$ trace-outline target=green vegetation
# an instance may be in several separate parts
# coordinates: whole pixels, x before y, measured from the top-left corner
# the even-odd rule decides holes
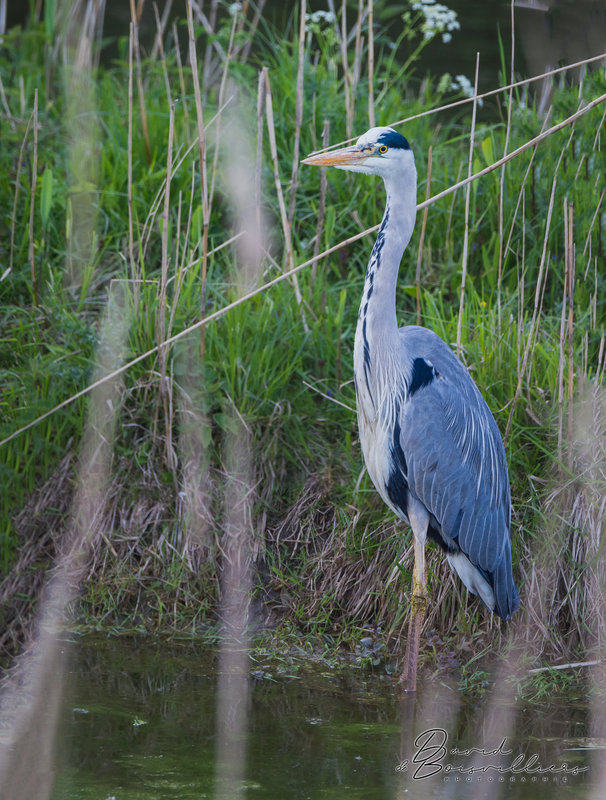
[[[369,91],[367,52],[355,24],[345,59],[339,47],[340,26],[317,18],[302,39],[303,69],[299,74],[298,19],[279,32],[249,8],[248,14],[220,12],[212,37],[195,23],[200,93],[187,63],[187,20],[165,29],[161,46],[145,59],[127,39],[119,40],[120,59],[99,67],[73,20],[50,19],[7,34],[0,48],[2,146],[0,154],[0,438],[4,439],[100,378],[289,268],[379,222],[385,197],[377,179],[330,173],[325,198],[320,171],[292,166],[314,149],[366,131],[371,107],[377,124],[390,124],[455,99],[441,75],[419,84],[400,66],[417,48],[420,22],[412,16],[399,52],[377,44],[372,100]],[[248,557],[253,567],[253,622],[290,620],[300,631],[352,645],[369,631],[392,646],[405,631],[411,563],[410,536],[383,505],[362,470],[355,416],[351,366],[354,327],[371,238],[344,247],[258,295],[136,364],[110,383],[101,405],[94,392],[80,398],[0,446],[0,562],[3,623],[24,625],[46,570],[57,559],[62,536],[88,487],[98,506],[77,613],[84,623],[108,628],[201,630],[214,620],[229,552],[234,475],[245,485],[247,523],[254,534]],[[524,607],[513,624],[531,665],[538,656],[581,659],[597,645],[603,614],[602,497],[604,318],[604,106],[600,106],[472,185],[468,219],[463,188],[430,206],[421,242],[421,216],[402,267],[398,303],[402,325],[417,320],[416,259],[420,247],[419,320],[453,344],[457,339],[465,225],[469,225],[469,254],[461,322],[461,352],[505,435],[512,487],[514,571]],[[596,69],[577,87],[555,89],[547,122],[514,90],[509,124],[507,92],[478,114],[472,170],[476,172],[524,143],[606,92],[605,72]],[[425,196],[431,146],[431,196],[453,185],[467,173],[471,103],[452,112],[413,118],[402,129],[416,152],[420,199]],[[431,557],[429,631],[501,647],[506,638],[494,619],[456,585],[440,557]],[[98,428],[105,472],[81,444]],[[197,115],[203,117],[206,175],[201,179]],[[250,198],[263,212],[246,218]]]

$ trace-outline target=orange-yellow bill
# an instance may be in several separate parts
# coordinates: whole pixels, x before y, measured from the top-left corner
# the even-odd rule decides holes
[[[328,152],[313,154],[302,160],[303,164],[323,167],[328,166],[338,166],[355,165],[364,161],[369,155],[368,150],[363,150],[358,146],[351,146]]]

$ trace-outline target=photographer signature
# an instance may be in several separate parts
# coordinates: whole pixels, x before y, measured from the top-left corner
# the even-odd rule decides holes
[[[448,732],[440,728],[431,728],[418,735],[414,742],[416,750],[412,759],[405,759],[395,769],[399,772],[414,770],[411,775],[415,779],[424,779],[440,773],[445,775],[454,774],[469,776],[494,772],[500,775],[577,775],[587,770],[588,766],[578,767],[570,767],[566,762],[544,766],[539,763],[539,757],[536,753],[529,756],[522,753],[515,756],[508,765],[499,762],[501,757],[511,756],[513,751],[507,748],[507,741],[505,737],[496,748],[489,750],[474,747],[464,750],[456,748],[447,749]],[[445,762],[446,756],[464,757],[475,756],[473,764]]]

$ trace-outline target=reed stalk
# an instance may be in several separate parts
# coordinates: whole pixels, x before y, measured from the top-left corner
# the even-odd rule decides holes
[[[560,317],[559,342],[558,377],[558,425],[557,448],[557,456],[560,468],[564,463],[564,424],[565,402],[565,379],[566,357],[566,323],[569,280],[568,237],[569,231],[566,216],[567,197],[564,201],[564,239],[565,271],[562,292],[562,299]],[[566,467],[570,466],[569,458],[566,458]]]
[[[374,4],[373,0],[368,0],[367,14],[368,20],[368,105],[369,127],[375,127],[374,89],[374,31],[373,10]]]
[[[421,325],[421,268],[423,253],[423,249],[428,213],[428,206],[426,206],[423,211],[421,230],[419,242],[415,276],[417,325]],[[426,200],[430,198],[431,182],[432,160],[432,146],[430,146],[428,151],[427,170],[426,193]]]
[[[164,27],[159,14],[157,3],[153,1],[153,6],[157,32],[154,47],[154,52],[156,48],[160,55],[160,59],[165,83],[167,100],[169,107],[172,105],[172,97],[164,49],[163,39],[164,33]],[[166,3],[165,14],[172,4],[172,0]],[[154,58],[152,50],[152,58]],[[166,24],[166,19],[163,23]]]
[[[295,127],[291,178],[290,199],[288,217],[289,225],[292,229],[296,203],[297,180],[298,174],[301,129],[303,116],[304,82],[305,48],[306,8],[306,0],[301,0],[299,7],[299,26],[298,47],[295,114]]]
[[[215,42],[215,31],[219,1],[217,0],[211,0],[209,20],[204,23],[209,37],[209,40],[205,48],[203,71],[204,99],[204,103],[206,103],[207,95],[208,90],[211,84],[210,75],[211,77],[212,51],[212,41],[216,47],[218,43]],[[201,19],[205,20],[200,9],[198,13]],[[222,60],[223,54],[221,50],[219,54]]]
[[[193,25],[192,8],[192,0],[186,0],[186,6],[189,40],[189,53],[194,91],[197,123],[200,178],[201,188],[201,197],[203,212],[203,231],[201,249],[202,266],[201,271],[200,315],[203,321],[206,313],[206,297],[208,235],[210,216],[210,208],[207,181],[206,148],[206,136],[197,62],[196,44]],[[205,328],[201,325],[200,332],[200,355],[203,360],[205,349]]]
[[[34,91],[33,122],[33,144],[32,167],[30,198],[29,235],[29,252],[31,283],[33,304],[36,308],[39,304],[38,291],[38,282],[36,268],[34,237],[34,224],[38,163],[38,90],[37,87]]]
[[[501,341],[501,289],[503,262],[506,252],[503,247],[504,227],[503,217],[505,184],[505,165],[502,166],[500,175],[498,205],[498,227],[499,245],[497,275],[497,320],[498,340]],[[515,23],[514,0],[510,0],[511,20],[511,44],[510,67],[510,86],[514,83],[515,34]],[[511,119],[513,103],[513,86],[509,91],[507,106],[507,120],[503,155],[507,154],[509,144],[511,128]]]
[[[469,217],[471,186],[471,182],[469,182],[466,189],[465,208],[465,221],[462,260],[462,268],[460,294],[459,313],[457,329],[456,346],[457,355],[461,357],[461,342],[465,297],[465,293],[467,270],[467,265],[469,242]],[[473,167],[473,158],[475,143],[475,134],[477,103],[478,77],[479,75],[479,51],[476,55],[476,60],[474,86],[474,98],[476,98],[472,108],[472,114],[468,163],[468,178],[471,178]]]
[[[574,396],[574,359],[573,344],[574,310],[575,261],[574,231],[573,224],[573,203],[569,202],[565,222],[568,230],[567,237],[567,249],[566,254],[568,281],[568,417],[567,421],[568,465],[572,467],[573,451],[573,430],[574,420],[573,416],[574,410],[573,402]]]
[[[275,185],[279,206],[284,242],[284,271],[293,276],[293,285],[297,302],[301,309],[302,321],[304,328],[308,333],[308,328],[302,303],[302,297],[295,272],[294,257],[291,234],[291,228],[288,219],[283,194],[279,170],[271,88],[267,68],[263,68],[265,87],[265,107],[269,141],[273,167]]]
[[[240,57],[240,61],[243,62],[247,61],[255,36],[257,30],[262,17],[266,2],[266,0],[258,0],[254,7],[254,13],[249,28],[248,35],[242,49],[242,53]]]
[[[212,209],[216,182],[218,161],[220,149],[221,119],[224,96],[229,68],[232,60],[234,44],[234,40],[238,18],[242,12],[235,11],[233,15],[227,52],[224,61],[218,95],[218,109],[215,125],[215,144],[212,167],[210,189],[208,202],[209,210]]]
[[[324,230],[324,224],[326,203],[327,183],[327,169],[322,167],[320,177],[320,193],[318,203],[318,212],[314,245],[313,258],[317,259],[320,252]],[[322,145],[325,149],[328,145],[330,136],[330,122],[326,118],[323,125],[322,140]],[[315,283],[318,263],[316,259],[312,265],[311,274],[311,278],[312,284]]]
[[[150,56],[150,60],[154,62],[159,52],[161,58],[164,58],[164,44],[163,42],[173,4],[173,0],[165,0],[163,11],[160,19],[157,3],[154,0],[153,5],[156,24],[156,35]],[[177,47],[176,41],[174,46]]]
[[[179,79],[179,84],[181,95],[180,101],[182,105],[186,129],[188,129],[189,117],[188,106],[186,93],[184,73],[177,28],[174,21],[172,25],[174,51],[176,60]]]
[[[151,164],[152,159],[145,103],[145,96],[143,84],[141,58],[139,43],[139,21],[143,6],[143,2],[140,0],[138,9],[135,9],[135,0],[130,0],[131,18],[133,29],[133,47],[139,103],[142,130],[148,164]]]
[[[174,103],[171,103],[170,110],[166,173],[164,197],[164,208],[162,218],[162,251],[161,274],[158,290],[158,306],[156,332],[158,347],[160,382],[160,393],[159,397],[164,407],[164,419],[165,423],[166,443],[170,442],[170,417],[168,406],[167,375],[167,361],[168,349],[164,344],[166,337],[167,286],[169,263],[168,245],[170,214],[170,193],[172,177],[172,167],[175,113]],[[171,449],[167,445],[167,461],[170,465]]]

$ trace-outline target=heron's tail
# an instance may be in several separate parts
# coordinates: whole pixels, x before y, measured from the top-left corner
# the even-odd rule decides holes
[[[520,606],[520,598],[512,577],[511,556],[510,547],[506,546],[500,562],[493,572],[487,572],[479,567],[472,564],[468,557],[461,551],[455,552],[447,552],[446,557],[452,567],[457,573],[468,590],[472,593],[478,595],[486,607],[507,622]]]
[[[508,541],[504,549],[503,556],[495,571],[489,575],[489,579],[492,585],[495,599],[494,613],[498,614],[504,621],[508,621],[515,612],[520,607],[520,597],[512,576],[511,550]]]

